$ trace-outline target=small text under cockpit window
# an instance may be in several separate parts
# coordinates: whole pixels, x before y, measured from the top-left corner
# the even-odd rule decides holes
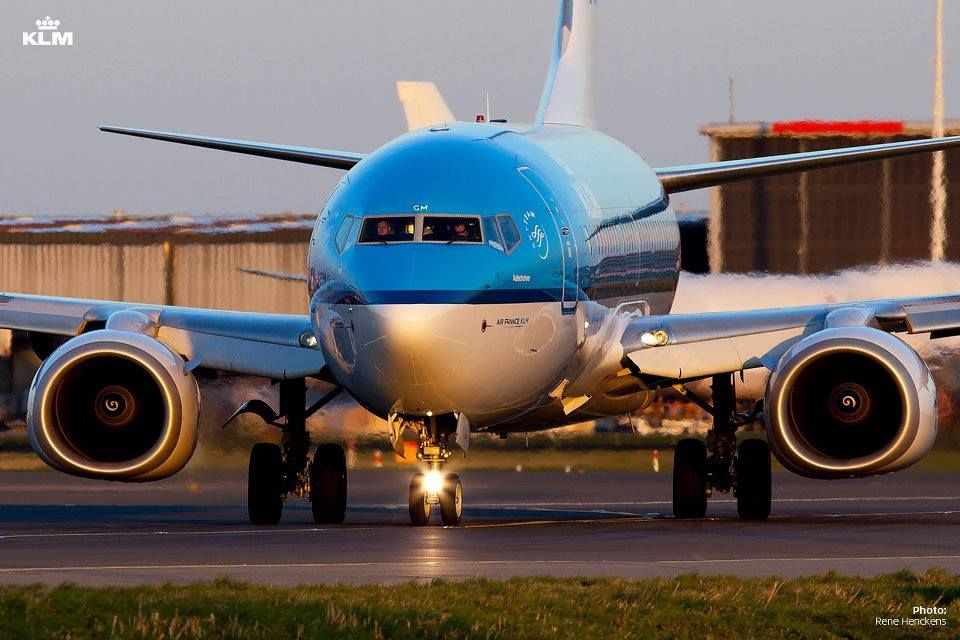
[[[425,216],[423,222],[423,232],[422,237],[424,242],[455,242],[478,243],[482,242],[480,219],[476,217],[450,216],[449,217]]]
[[[372,216],[364,219],[359,241],[361,243],[376,243],[409,242],[414,240],[415,226],[415,218],[411,216]]]

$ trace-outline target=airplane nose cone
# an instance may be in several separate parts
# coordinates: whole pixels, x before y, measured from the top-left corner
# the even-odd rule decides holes
[[[465,315],[452,305],[376,305],[364,309],[355,316],[356,329],[360,342],[359,349],[375,363],[382,375],[395,382],[402,382],[414,386],[429,385],[456,369],[456,363],[463,354],[464,345],[459,334]]]
[[[338,311],[328,311],[320,320],[321,343],[326,359],[340,379],[346,379],[353,394],[383,413],[444,413],[463,409],[469,399],[471,360],[469,329],[472,325],[473,309],[468,305],[424,305],[385,304],[381,305],[357,305]]]

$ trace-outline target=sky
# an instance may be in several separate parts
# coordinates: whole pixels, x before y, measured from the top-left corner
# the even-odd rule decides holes
[[[369,153],[406,129],[394,88],[397,80],[434,80],[456,116],[467,121],[484,111],[484,94],[489,91],[494,116],[528,122],[535,113],[551,52],[556,0],[384,0],[248,2],[166,0],[151,3],[114,0],[3,0],[0,13],[0,215],[96,214],[109,212],[222,214],[317,211],[341,171],[99,133],[97,125],[111,124]],[[728,117],[728,76],[735,77],[737,120],[897,118],[929,120],[932,102],[935,0],[684,1],[602,0],[598,19],[597,128],[623,141],[656,167],[708,161],[708,146],[698,127]],[[946,115],[960,115],[960,70],[948,61],[960,61],[959,3],[945,3]],[[22,46],[22,34],[47,15],[61,21],[60,30],[75,33],[72,47]],[[674,202],[695,209],[708,206],[705,191],[675,196]]]

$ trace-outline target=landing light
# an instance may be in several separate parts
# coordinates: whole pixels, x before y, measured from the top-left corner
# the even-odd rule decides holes
[[[642,334],[640,340],[644,345],[654,347],[667,345],[669,341],[669,335],[663,330],[657,330],[653,332],[646,332]]]
[[[441,472],[435,469],[426,472],[424,479],[424,486],[429,495],[438,495],[443,486],[443,476]]]
[[[313,349],[317,347],[318,343],[316,336],[309,330],[304,330],[299,336],[298,341],[301,347]]]

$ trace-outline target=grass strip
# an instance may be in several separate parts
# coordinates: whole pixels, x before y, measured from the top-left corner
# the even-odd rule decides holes
[[[953,605],[960,592],[960,577],[933,570],[918,575],[905,571],[870,579],[829,575],[795,579],[686,576],[632,581],[613,579],[541,578],[441,580],[396,585],[268,587],[226,580],[182,586],[87,588],[69,584],[51,588],[37,585],[0,587],[0,638],[128,638],[149,639],[266,638],[475,639],[697,638],[955,638],[960,632],[960,611]],[[875,618],[945,620],[945,625],[878,626]],[[947,613],[927,616],[913,614],[913,606],[944,607]]]

